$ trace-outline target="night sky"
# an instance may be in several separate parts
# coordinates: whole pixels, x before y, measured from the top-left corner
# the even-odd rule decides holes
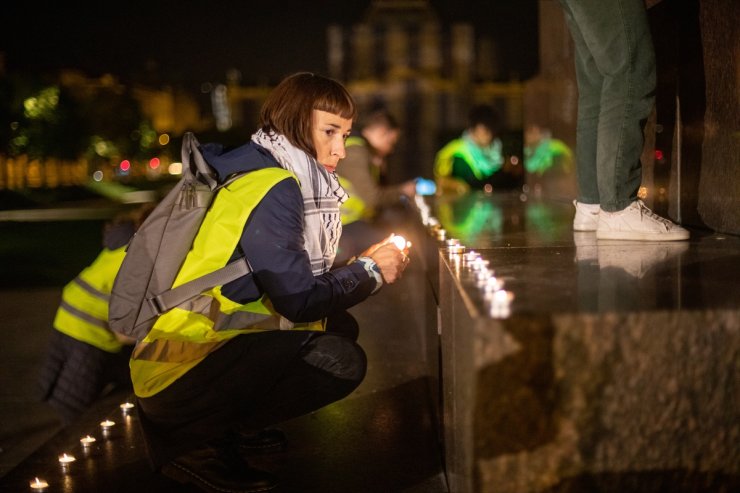
[[[241,1],[231,0],[134,1],[104,0],[96,3],[59,1],[45,5],[24,0],[5,3],[0,34],[0,51],[4,51],[6,72],[42,73],[60,68],[77,68],[94,77],[110,71],[124,80],[135,79],[155,83],[174,83],[194,86],[206,81],[224,81],[226,70],[233,67],[241,71],[244,83],[273,82],[298,69],[326,73],[325,34],[326,25],[334,23],[350,25],[360,21],[370,0]],[[473,22],[476,32],[491,34],[500,46],[504,73],[517,73],[524,79],[535,74],[537,67],[537,0],[466,1],[462,0],[430,0],[445,25],[453,21]]]

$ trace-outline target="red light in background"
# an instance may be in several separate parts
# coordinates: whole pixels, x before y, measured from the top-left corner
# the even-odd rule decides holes
[[[127,171],[130,169],[131,165],[129,161],[127,160],[123,160],[120,164],[119,166],[122,171]]]
[[[160,159],[156,157],[153,158],[149,160],[149,167],[152,169],[157,169],[160,165]]]
[[[659,161],[661,161],[664,159],[664,155],[662,150],[656,149],[655,152],[655,159]]]

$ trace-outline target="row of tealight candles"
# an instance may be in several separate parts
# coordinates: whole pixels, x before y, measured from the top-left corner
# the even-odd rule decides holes
[[[514,296],[512,292],[504,290],[504,281],[496,277],[494,271],[489,268],[489,261],[484,259],[476,251],[468,250],[456,238],[447,238],[447,231],[441,227],[439,222],[431,213],[430,207],[426,203],[423,196],[416,195],[415,202],[420,214],[422,222],[434,236],[436,240],[445,244],[449,257],[459,277],[461,266],[471,273],[477,287],[482,290],[482,294],[487,307],[489,316],[496,318],[507,318],[510,314],[511,306]]]
[[[64,451],[58,458],[61,470],[65,474],[69,473],[73,463],[77,460],[75,456]],[[43,492],[50,486],[49,482],[43,478],[35,477],[29,484],[31,490],[37,492]],[[99,423],[103,438],[109,438],[116,423],[108,418]],[[95,437],[88,434],[80,439],[81,446],[84,453],[88,453],[97,440]],[[119,406],[123,415],[128,417],[135,405],[130,402],[124,402]]]

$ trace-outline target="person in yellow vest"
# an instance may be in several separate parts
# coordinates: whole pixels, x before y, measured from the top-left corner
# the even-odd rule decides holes
[[[338,173],[340,183],[350,197],[340,207],[343,229],[335,263],[340,266],[352,255],[379,241],[390,233],[388,229],[379,224],[377,220],[378,212],[382,207],[397,204],[402,197],[413,197],[415,190],[415,180],[408,180],[398,185],[383,185],[381,178],[387,165],[387,158],[394,150],[400,136],[400,128],[394,116],[385,109],[379,109],[370,113],[364,120],[357,135],[351,135],[346,142],[346,156]]]
[[[63,288],[61,303],[56,313],[47,353],[39,377],[41,396],[59,415],[64,424],[68,425],[78,417],[106,392],[119,388],[131,388],[128,364],[133,342],[108,330],[108,302],[114,281],[123,260],[126,246],[138,227],[152,209],[152,205],[145,205],[130,213],[124,213],[106,225],[103,236],[103,248],[95,260]]]
[[[499,113],[490,105],[478,105],[471,108],[468,115],[468,126],[461,136],[451,141],[442,148],[435,157],[434,174],[437,185],[437,190],[441,193],[464,193],[472,189],[492,189],[498,186],[496,180],[499,176],[504,163],[502,151],[502,143],[498,136],[500,121]]]
[[[261,109],[260,126],[247,145],[228,150],[214,143],[200,146],[205,160],[223,179],[237,172],[247,172],[219,191],[209,209],[175,281],[175,286],[206,274],[241,256],[248,258],[252,272],[232,282],[210,289],[189,303],[161,314],[145,338],[137,343],[130,362],[131,376],[138,403],[139,416],[151,465],[168,478],[209,491],[267,491],[277,487],[276,475],[251,467],[246,461],[245,437],[251,431],[250,446],[261,439],[268,449],[285,439],[273,425],[313,411],[350,394],[364,378],[367,363],[365,353],[350,334],[356,335],[356,322],[346,311],[385,285],[399,279],[408,262],[408,246],[396,247],[389,237],[371,247],[344,266],[331,270],[341,231],[339,205],[347,198],[335,174],[356,114],[355,102],[343,86],[332,79],[309,73],[298,73],[284,79],[270,94]]]

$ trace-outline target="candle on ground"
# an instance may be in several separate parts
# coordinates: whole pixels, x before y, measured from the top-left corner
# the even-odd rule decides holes
[[[37,477],[34,479],[35,480],[30,482],[30,488],[35,491],[43,491],[49,486],[48,482],[44,480]]]

